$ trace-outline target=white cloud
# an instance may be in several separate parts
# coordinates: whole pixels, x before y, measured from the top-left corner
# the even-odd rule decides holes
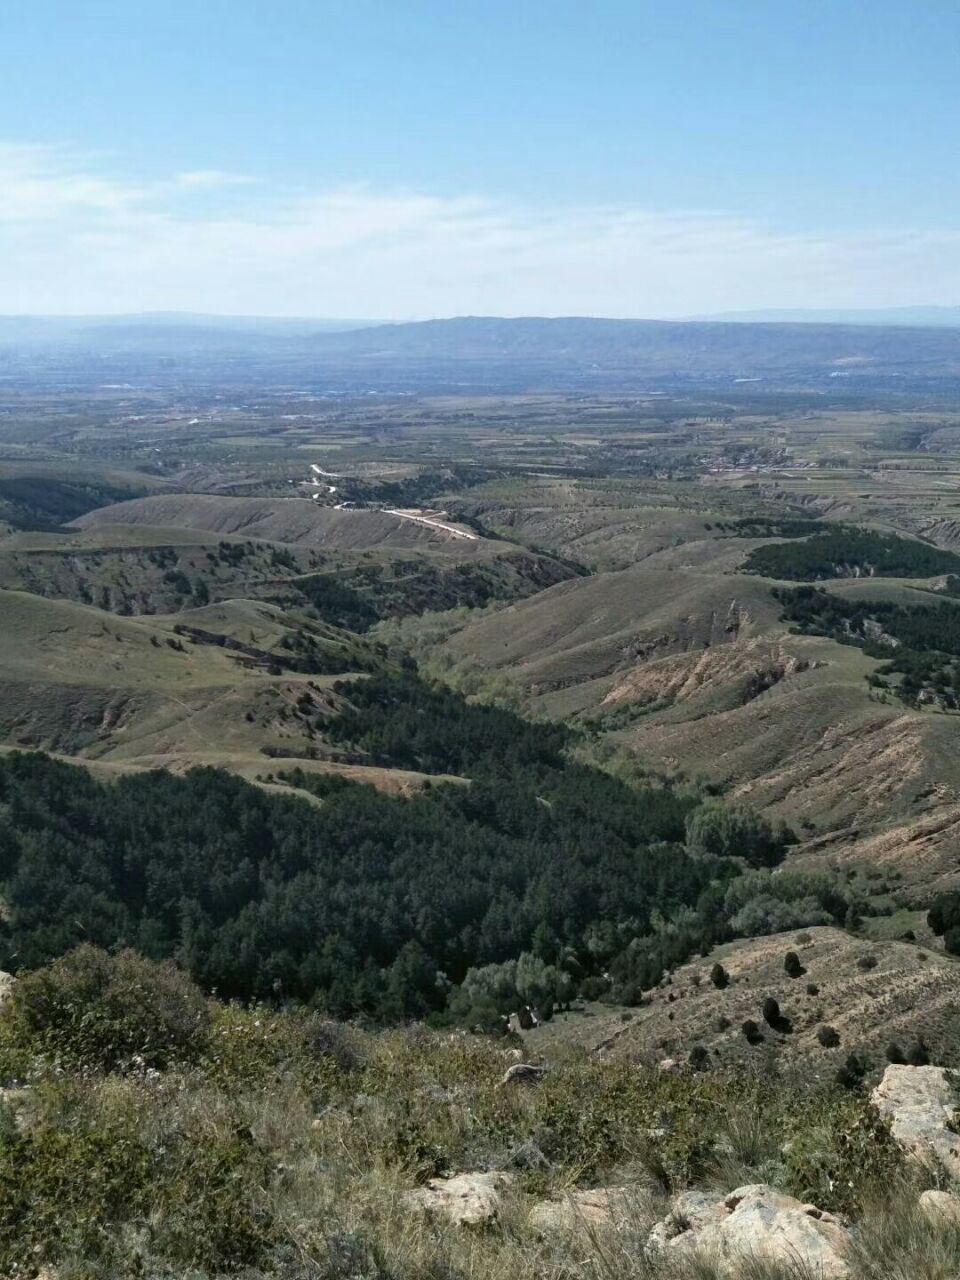
[[[784,233],[725,212],[658,212],[615,206],[536,208],[488,198],[439,196],[356,188],[300,193],[267,192],[252,179],[214,169],[183,172],[163,181],[139,182],[109,174],[96,158],[71,157],[60,149],[0,145],[0,313],[180,310],[390,318],[470,313],[665,316],[765,307],[845,307],[955,301],[960,294],[960,231],[924,229],[837,235]]]
[[[185,171],[176,175],[172,184],[176,187],[192,190],[214,189],[238,185],[248,185],[256,180],[246,175],[239,175],[216,169]]]

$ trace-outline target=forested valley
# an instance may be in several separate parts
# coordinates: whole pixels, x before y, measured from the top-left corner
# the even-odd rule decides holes
[[[391,796],[337,776],[289,770],[280,777],[312,798],[276,795],[217,770],[201,767],[180,778],[157,770],[103,783],[78,768],[35,754],[12,754],[0,761],[0,876],[7,909],[2,926],[5,968],[34,967],[81,941],[133,946],[153,958],[173,957],[207,988],[228,997],[306,1000],[342,1017],[362,1013],[384,1021],[436,1014],[491,1019],[520,997],[548,1008],[582,991],[633,1001],[669,967],[730,935],[724,891],[745,867],[777,863],[791,835],[752,813],[660,782],[636,787],[569,757],[570,730],[475,704],[408,673],[345,683],[346,709],[329,725],[330,736],[380,762],[446,776],[410,796]]]

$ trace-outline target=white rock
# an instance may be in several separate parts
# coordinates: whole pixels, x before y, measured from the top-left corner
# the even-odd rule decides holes
[[[726,1216],[723,1194],[698,1191],[687,1191],[676,1196],[672,1204],[670,1214],[655,1226],[650,1233],[649,1246],[655,1250],[670,1244],[684,1234],[700,1232]]]
[[[837,1280],[850,1274],[843,1255],[848,1233],[832,1216],[763,1184],[743,1186],[726,1197],[701,1193],[687,1193],[676,1198],[670,1215],[655,1227],[649,1236],[648,1249],[654,1256],[661,1251],[687,1251],[707,1256],[732,1273],[748,1258],[784,1264],[802,1264],[822,1280]]]
[[[516,1084],[533,1084],[538,1083],[544,1072],[542,1067],[525,1063],[516,1063],[507,1069],[501,1081],[501,1085]]]
[[[644,1201],[642,1193],[638,1188],[623,1186],[570,1191],[560,1200],[542,1202],[534,1206],[529,1217],[529,1225],[535,1230],[571,1230],[580,1225],[603,1228],[630,1225],[642,1212]]]
[[[960,1180],[960,1136],[949,1127],[960,1106],[960,1101],[951,1085],[946,1069],[934,1066],[914,1066],[894,1064],[887,1067],[882,1080],[872,1093],[872,1101],[881,1114],[889,1118],[894,1139],[914,1158],[938,1161],[952,1178]]]
[[[424,1186],[404,1195],[404,1202],[409,1208],[443,1216],[460,1225],[475,1226],[488,1224],[496,1219],[502,1206],[502,1194],[512,1182],[512,1175],[498,1172],[462,1173],[446,1179],[433,1179]]]
[[[940,1190],[927,1190],[920,1195],[918,1204],[921,1210],[928,1218],[932,1222],[939,1225],[960,1225],[960,1198],[957,1194]]]

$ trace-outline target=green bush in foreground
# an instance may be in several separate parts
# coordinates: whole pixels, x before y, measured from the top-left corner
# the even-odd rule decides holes
[[[12,1111],[0,1108],[0,1276],[33,1277],[41,1267],[53,1268],[59,1280],[106,1280],[129,1275],[165,1280],[431,1280],[579,1280],[599,1273],[596,1240],[560,1243],[527,1231],[524,1215],[533,1201],[575,1186],[629,1182],[645,1188],[655,1217],[666,1213],[665,1194],[693,1184],[726,1188],[764,1180],[826,1209],[859,1216],[907,1175],[901,1154],[863,1092],[830,1085],[811,1087],[770,1079],[739,1067],[666,1075],[629,1061],[567,1056],[553,1063],[535,1089],[501,1085],[509,1054],[495,1039],[417,1027],[374,1033],[330,1022],[315,1013],[209,1003],[209,1014],[183,1045],[157,1033],[156,1007],[193,1008],[197,996],[177,973],[127,954],[112,957],[82,952],[17,981],[43,1002],[18,996],[0,1014],[0,1041],[15,1035],[32,1079]],[[518,1177],[502,1221],[481,1235],[421,1220],[404,1209],[401,1194],[439,1172],[503,1168]],[[94,1039],[77,1038],[72,1001],[80,976],[99,975]],[[652,1280],[634,1237],[647,1222],[626,1231],[611,1280]],[[152,1043],[156,1070],[145,1070],[129,1051],[132,1044]],[[138,1001],[119,1000],[135,973]],[[25,1008],[47,1010],[45,1019],[25,1020]],[[674,1280],[711,1274],[680,1270]]]
[[[15,985],[2,1020],[2,1042],[7,1051],[29,1049],[56,1062],[87,1069],[108,1071],[125,1066],[164,1068],[178,1061],[192,1061],[206,1043],[209,1017],[207,1001],[196,985],[170,962],[156,964],[127,949],[114,956],[86,943],[39,970],[23,975]]]
[[[261,1191],[271,1177],[272,1157],[241,1122],[243,1109],[224,1095],[205,1095],[198,1083],[172,1077],[159,1083],[130,1078],[93,1081],[51,1081],[37,1087],[30,1127],[0,1151],[0,1263],[6,1276],[14,1268],[71,1256],[100,1264],[114,1276],[127,1247],[122,1239],[124,1227],[135,1227],[139,1240],[135,1250],[159,1254],[176,1266],[223,1268],[255,1263],[275,1237],[275,1227]]]

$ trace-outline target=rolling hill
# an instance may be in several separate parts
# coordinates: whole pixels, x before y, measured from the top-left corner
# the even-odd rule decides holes
[[[48,750],[66,756],[138,767],[168,766],[180,770],[198,762],[219,764],[248,773],[255,763],[265,773],[270,755],[343,760],[343,753],[326,748],[318,727],[337,702],[329,688],[339,676],[378,669],[383,660],[357,637],[262,602],[236,601],[161,617],[121,618],[90,606],[0,589],[0,740],[5,746]]]
[[[799,1071],[807,1078],[829,1080],[851,1051],[883,1060],[888,1046],[895,1043],[904,1051],[922,1035],[937,1061],[960,1063],[960,1003],[955,962],[935,949],[896,941],[872,941],[831,927],[814,927],[799,933],[778,934],[730,943],[679,969],[624,1019],[621,1011],[596,1009],[589,1019],[577,1011],[523,1035],[528,1050],[549,1055],[556,1045],[572,1041],[608,1056],[650,1060],[688,1053],[697,1044],[707,1049],[716,1065],[751,1067],[758,1059]],[[786,1021],[778,1031],[765,1023],[760,1009],[768,996],[777,1000]],[[793,980],[784,971],[784,955],[791,950],[798,954],[804,973]],[[730,979],[726,988],[717,988],[708,977],[714,963],[722,964]],[[825,1024],[839,1033],[836,1047],[823,1047],[815,1033]],[[751,1046],[743,1035],[742,1024],[749,1019],[760,1025],[762,1039]]]
[[[304,498],[238,498],[207,494],[168,494],[115,503],[89,512],[72,523],[78,529],[91,529],[113,524],[201,530],[223,535],[235,535],[317,548],[356,550],[384,548],[452,550],[461,559],[483,551],[480,539],[459,537],[443,530],[379,510],[343,510],[319,505]]]
[[[900,868],[918,891],[955,883],[960,875],[956,852],[960,838],[960,758],[956,750],[956,718],[907,707],[894,697],[875,693],[866,679],[880,664],[857,648],[822,637],[790,634],[766,580],[743,574],[657,568],[658,556],[635,568],[561,584],[489,615],[466,621],[425,649],[430,668],[466,687],[512,694],[532,715],[581,723],[602,751],[624,753],[651,768],[701,779],[723,787],[728,795],[784,817],[810,835],[795,856],[830,865],[873,861]],[[850,598],[930,599],[919,583],[840,579],[829,587]]]

